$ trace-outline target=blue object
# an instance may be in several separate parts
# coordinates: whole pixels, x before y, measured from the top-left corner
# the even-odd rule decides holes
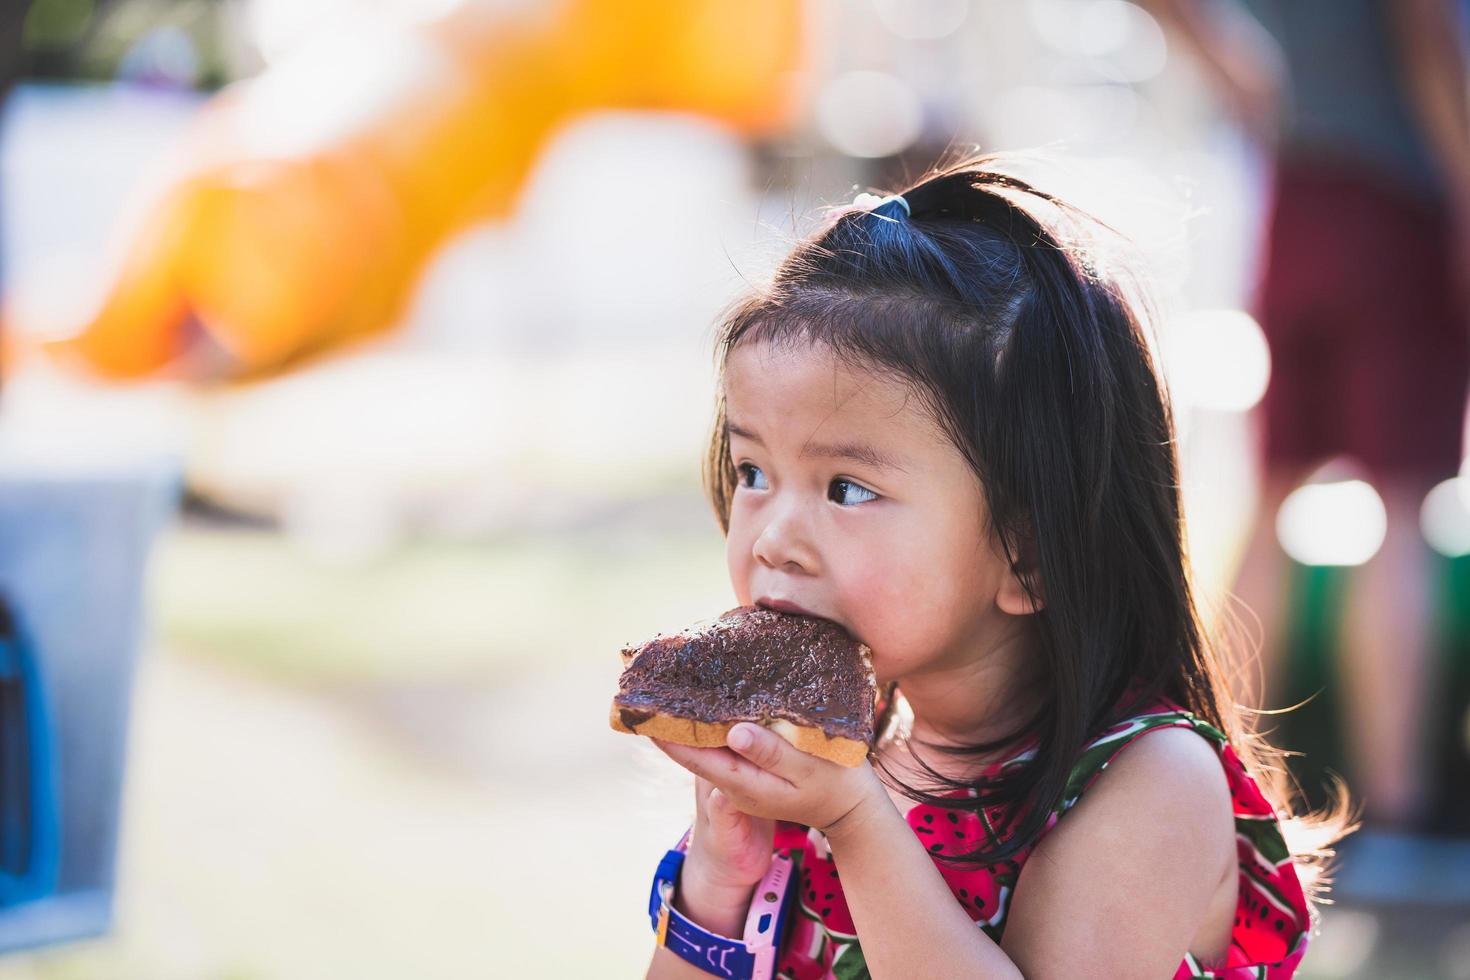
[[[791,859],[782,855],[775,856],[766,875],[755,887],[743,941],[711,933],[688,919],[673,907],[671,899],[687,850],[690,832],[686,831],[679,844],[664,855],[655,873],[650,894],[649,913],[658,944],[705,972],[732,980],[767,980],[774,976],[775,958],[779,952],[792,901],[796,877]]]
[[[57,797],[54,738],[36,656],[20,623],[0,596],[0,909],[53,892],[59,871],[60,820]]]
[[[102,460],[100,452],[62,464],[0,457],[0,595],[11,614],[11,630],[0,635],[0,834],[0,954],[29,947],[99,935],[111,925],[129,711],[135,667],[144,631],[143,594],[147,558],[156,535],[177,506],[180,469],[175,461]]]

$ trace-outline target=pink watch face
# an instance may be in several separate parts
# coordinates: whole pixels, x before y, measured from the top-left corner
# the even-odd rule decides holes
[[[755,890],[744,930],[745,947],[756,957],[752,980],[768,980],[773,975],[776,955],[776,939],[790,880],[794,867],[791,857],[775,855],[766,874]]]

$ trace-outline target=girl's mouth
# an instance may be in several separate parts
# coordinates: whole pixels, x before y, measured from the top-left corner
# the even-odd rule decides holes
[[[758,607],[770,609],[779,612],[816,617],[817,615],[792,602],[786,600],[766,598],[760,598],[755,603]]]

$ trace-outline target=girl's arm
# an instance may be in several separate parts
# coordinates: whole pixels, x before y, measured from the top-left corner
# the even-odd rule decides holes
[[[1023,975],[1009,957],[969,918],[940,874],[926,849],[884,793],[871,805],[861,807],[829,829],[827,836],[869,972],[875,978],[923,977],[929,980],[945,978],[1019,978]]]
[[[1214,748],[1192,731],[1168,729],[1149,733],[1123,753],[1025,861],[1001,947],[992,942],[959,905],[917,837],[892,805],[864,807],[850,826],[841,821],[827,833],[868,967],[874,978],[907,977],[1041,978],[1090,976],[1154,978],[1173,975],[1193,941],[1223,875],[1237,875],[1233,811],[1228,784]]]
[[[1112,762],[1073,809],[1042,839],[1022,867],[1002,945],[1028,978],[1070,977],[1149,978],[1172,976],[1201,928],[1216,890],[1228,879],[1233,885],[1239,874],[1232,801],[1222,765],[1213,746],[1188,729],[1168,728],[1145,733]],[[1209,957],[1222,950],[1194,950]]]

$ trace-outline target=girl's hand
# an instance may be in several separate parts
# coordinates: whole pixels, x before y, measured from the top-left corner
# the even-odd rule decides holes
[[[860,808],[892,803],[867,760],[855,767],[847,767],[801,752],[777,734],[751,722],[734,725],[727,738],[728,748],[699,748],[653,740],[660,750],[702,780],[706,780],[742,814],[769,820],[787,820],[815,828],[825,833]],[[771,852],[767,846],[761,866],[763,874]]]
[[[752,889],[763,877],[770,863],[773,845],[774,821],[749,815],[738,810],[727,795],[706,779],[695,776],[696,818],[683,873],[684,886],[715,899],[723,898],[731,904],[748,898]]]

